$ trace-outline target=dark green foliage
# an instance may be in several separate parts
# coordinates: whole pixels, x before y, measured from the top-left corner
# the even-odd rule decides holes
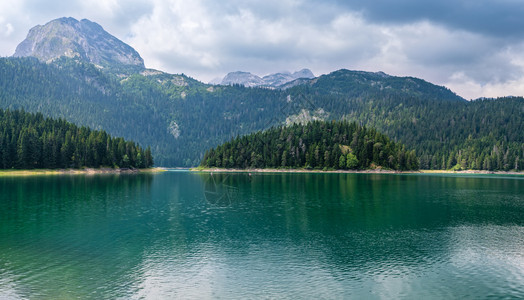
[[[13,111],[0,109],[0,169],[4,169],[65,168],[98,167],[102,166],[134,168],[142,168],[151,167],[153,163],[150,148],[144,150],[133,142],[126,141],[122,138],[113,138],[104,131],[95,131],[85,127],[78,127],[61,119],[57,120],[46,118],[41,114],[32,114],[17,110]]]
[[[443,169],[524,170],[524,97],[510,97],[495,99],[482,99],[466,101],[419,79],[409,78],[387,77],[383,80],[376,76],[360,72],[349,72],[341,70],[319,79],[315,84],[295,86],[288,92],[301,94],[312,107],[317,107],[330,112],[329,118],[356,121],[360,124],[375,128],[395,140],[403,143],[416,151],[422,169]]]
[[[124,74],[65,58],[46,64],[30,58],[0,58],[0,108],[21,109],[32,112],[40,112],[45,116],[65,119],[79,125],[106,130],[109,134],[131,139],[151,148],[157,164],[164,166],[196,166],[201,160],[205,151],[235,137],[285,124],[289,117],[309,114],[305,121],[313,119],[354,121],[377,130],[415,150],[422,169],[457,169],[522,170],[524,166],[524,98],[482,99],[468,102],[446,89],[415,78],[388,76],[384,74],[340,70],[313,80],[300,80],[301,84],[290,83],[287,90],[275,90],[234,86],[209,86],[182,75],[174,75],[157,72],[128,74],[133,70],[123,70]],[[326,159],[325,150],[319,148],[314,154],[321,160]],[[327,157],[330,162],[340,164],[340,154],[338,158]],[[285,153],[284,163],[288,164],[290,153]],[[373,144],[366,151],[373,152]]]
[[[303,168],[326,169],[364,169],[380,167],[398,170],[418,170],[418,160],[415,155],[414,151],[408,151],[401,144],[393,142],[384,135],[375,130],[345,121],[333,121],[329,122],[315,121],[304,125],[296,124],[286,127],[279,127],[236,138],[207,152],[202,161],[201,166],[206,167],[233,168]]]
[[[79,125],[99,130],[103,129],[113,136],[121,136],[126,139],[137,141],[142,145],[153,146],[159,149],[163,149],[168,140],[173,140],[167,130],[167,121],[162,116],[169,114],[170,110],[163,108],[163,97],[157,100],[152,93],[147,99],[131,90],[127,91],[121,83],[119,77],[103,72],[92,65],[63,58],[48,65],[33,58],[0,58],[0,108],[7,109],[22,109],[32,113],[41,112],[45,117],[62,118]]]

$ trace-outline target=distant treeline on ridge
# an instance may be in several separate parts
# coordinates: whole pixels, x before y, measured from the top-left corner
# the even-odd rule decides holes
[[[296,168],[329,169],[366,169],[379,167],[397,170],[415,170],[419,168],[419,163],[414,150],[408,151],[402,144],[393,142],[386,136],[373,129],[366,128],[353,122],[341,121],[314,121],[305,125],[297,124],[286,127],[275,127],[268,130],[236,138],[206,152],[201,164],[202,167],[234,168]]]
[[[149,147],[145,150],[132,141],[126,141],[122,138],[113,138],[104,131],[92,130],[86,127],[79,127],[62,119],[56,120],[43,117],[41,113],[33,114],[18,110],[13,111],[0,109],[0,169],[68,168],[95,167],[147,168],[153,166],[153,159]]]

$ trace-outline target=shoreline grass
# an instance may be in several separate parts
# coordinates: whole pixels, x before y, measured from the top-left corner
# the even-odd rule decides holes
[[[378,173],[385,174],[408,173],[421,173],[418,171],[400,171],[384,169],[355,170],[328,170],[306,169],[283,169],[271,168],[263,169],[265,168],[249,169],[236,169],[214,168],[206,168],[198,167],[190,169],[190,171],[197,172],[222,172],[255,173]]]
[[[230,173],[353,173],[357,174],[361,173],[368,174],[483,174],[516,175],[524,175],[524,172],[506,171],[497,171],[475,170],[464,170],[460,171],[446,170],[427,170],[403,171],[380,169],[358,170],[322,170],[300,169],[277,169],[273,168],[269,169],[235,169],[213,168],[206,168],[199,167],[195,168],[191,168],[190,171],[207,173],[214,172],[221,173],[219,172]]]
[[[76,175],[113,174],[127,174],[150,173],[156,173],[166,171],[162,168],[153,167],[155,168],[137,169],[124,169],[102,168],[93,168],[71,169],[34,169],[30,170],[22,169],[0,169],[0,177],[14,176],[18,176],[55,175]]]

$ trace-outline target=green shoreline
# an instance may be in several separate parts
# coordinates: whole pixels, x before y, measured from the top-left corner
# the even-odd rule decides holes
[[[520,175],[524,176],[524,172],[504,171],[467,170],[462,171],[440,170],[429,170],[407,171],[402,171],[378,169],[360,170],[326,170],[292,169],[234,169],[212,168],[193,168],[189,171],[197,172],[210,173],[214,172],[221,173],[340,173],[385,174],[483,174],[506,175]]]
[[[394,170],[375,169],[363,170],[321,170],[299,169],[234,169],[212,168],[192,168],[187,170],[192,172],[211,173],[301,173],[338,173],[361,174],[468,174],[517,175],[524,176],[524,172],[504,171],[465,170],[463,171],[439,170],[398,171]],[[44,169],[22,170],[14,169],[0,170],[0,177],[19,176],[52,175],[85,175],[108,174],[143,174],[164,172],[168,169],[160,167],[143,169],[123,169],[101,168],[65,169]]]
[[[166,171],[162,168],[131,169],[124,169],[102,168],[83,168],[81,169],[48,169],[20,170],[16,169],[0,170],[0,177],[13,176],[24,176],[47,175],[84,175],[107,174],[127,174],[150,173],[156,173]]]

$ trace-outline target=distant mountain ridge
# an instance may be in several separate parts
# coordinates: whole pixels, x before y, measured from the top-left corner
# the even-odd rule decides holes
[[[73,18],[61,18],[53,20],[42,26],[40,25],[33,27],[29,32],[25,40],[18,45],[13,56],[16,57],[35,57],[42,61],[48,62],[64,56],[73,58],[75,57],[87,62],[95,64],[104,67],[111,67],[130,66],[144,68],[144,62],[136,50],[118,39],[107,32],[98,24],[85,19],[79,21]]]
[[[303,69],[294,73],[286,72],[282,72],[270,74],[263,77],[258,76],[249,72],[244,72],[240,71],[232,72],[228,73],[223,79],[220,84],[223,85],[230,85],[237,84],[242,85],[248,87],[269,87],[276,88],[280,86],[298,79],[310,79],[315,78],[314,74],[308,69]]]

